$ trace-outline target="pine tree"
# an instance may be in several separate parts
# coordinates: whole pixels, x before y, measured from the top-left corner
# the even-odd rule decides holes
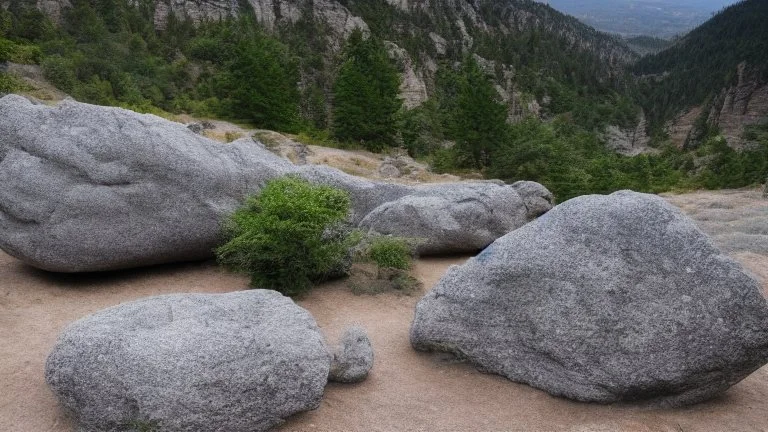
[[[491,83],[472,56],[467,56],[462,65],[462,76],[459,87],[458,102],[458,109],[456,115],[456,149],[459,153],[459,160],[466,160],[465,165],[470,164],[475,168],[487,167],[490,163],[490,156],[504,141],[506,129],[506,108],[495,100],[499,96]]]
[[[295,131],[298,126],[299,93],[296,85],[298,74],[285,46],[274,40],[259,33],[243,40],[237,45],[235,60],[230,66],[232,81],[231,95],[234,101],[234,107],[239,113],[244,114],[258,126],[289,132]]]
[[[373,36],[364,39],[361,31],[357,28],[350,37],[345,52],[345,60],[341,67],[334,86],[333,131],[335,138],[344,141],[360,141],[369,149],[377,151],[388,145],[393,145],[396,134],[396,114],[402,105],[398,95],[400,81],[398,73],[388,57],[387,52],[382,42]]]

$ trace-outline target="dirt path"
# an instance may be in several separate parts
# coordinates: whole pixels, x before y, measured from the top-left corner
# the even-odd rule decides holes
[[[280,430],[289,431],[688,431],[768,431],[768,367],[764,367],[731,389],[721,398],[686,409],[666,410],[584,404],[552,397],[541,391],[494,376],[479,373],[467,365],[453,362],[448,357],[417,353],[410,348],[407,335],[414,307],[420,296],[400,296],[392,294],[373,296],[355,296],[340,282],[321,286],[298,303],[311,311],[330,340],[334,340],[347,325],[358,323],[367,328],[376,352],[376,364],[368,380],[356,385],[329,384],[320,409],[292,417]],[[181,292],[227,292],[245,288],[247,279],[223,272],[210,263],[172,265],[106,274],[70,276],[54,275],[32,269],[0,252],[0,381],[4,390],[0,394],[0,431],[27,432],[68,432],[74,429],[43,382],[43,371],[45,359],[58,334],[67,323],[103,308],[148,295]],[[420,259],[414,271],[429,289],[450,265],[461,263],[463,258]],[[768,291],[768,255],[749,251],[733,251],[735,256],[762,278],[766,295]],[[762,208],[763,203],[742,194],[721,201],[735,200],[750,208]],[[673,201],[690,200],[678,205],[698,208],[694,202],[710,202],[703,197],[697,201],[685,195],[667,198]]]

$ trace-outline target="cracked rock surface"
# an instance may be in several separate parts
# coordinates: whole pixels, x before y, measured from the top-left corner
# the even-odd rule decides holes
[[[526,181],[511,186],[489,182],[467,182],[450,184],[411,186],[371,182],[322,165],[295,165],[275,155],[249,138],[222,145],[192,132],[184,125],[118,108],[95,106],[67,100],[54,107],[32,103],[19,95],[0,97],[0,209],[0,249],[31,265],[46,270],[64,272],[100,271],[210,258],[220,240],[221,221],[250,194],[257,193],[269,179],[292,173],[313,182],[340,187],[351,193],[351,220],[355,225],[366,219],[362,228],[424,239],[424,253],[454,253],[475,251],[551,208],[552,196],[543,186]],[[416,220],[409,216],[414,211],[421,214]]]
[[[145,428],[174,432],[213,431],[248,432],[268,430],[290,415],[318,407],[327,381],[331,358],[315,321],[307,311],[275,291],[251,290],[224,294],[177,294],[146,298],[106,309],[74,322],[61,334],[46,363],[46,380],[62,404],[73,413],[81,431],[127,431]]]
[[[462,266],[453,267],[417,305],[410,335],[412,345],[419,350],[450,352],[468,360],[480,369],[571,399],[600,403],[633,402],[667,405],[693,404],[716,396],[768,362],[768,306],[757,281],[734,260],[720,252],[703,232],[676,208],[656,196],[624,191],[605,196],[593,195],[576,198],[559,205],[540,218],[500,238]]]

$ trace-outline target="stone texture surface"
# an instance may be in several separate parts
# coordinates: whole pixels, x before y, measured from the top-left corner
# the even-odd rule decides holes
[[[330,356],[315,321],[309,313],[276,291],[252,290],[225,294],[179,294],[151,297],[109,308],[75,322],[61,334],[46,363],[46,381],[64,406],[73,412],[81,431],[126,431],[149,427],[164,431],[214,431],[247,432],[267,430],[292,414],[318,408],[326,384],[330,366]]]
[[[208,258],[219,237],[221,219],[238,205],[246,194],[257,190],[269,179],[288,172],[293,165],[246,140],[221,145],[195,134],[184,126],[154,116],[66,101],[55,107],[32,104],[20,96],[10,95],[0,99],[0,198],[0,248],[34,266],[48,270],[73,272],[103,270]]]
[[[418,239],[417,252],[421,254],[444,254],[459,251],[477,251],[512,230],[525,224],[529,220],[527,208],[520,194],[513,188],[485,182],[469,183],[429,188],[385,203],[371,211],[360,223],[360,227],[382,234]]]
[[[665,125],[666,132],[667,132],[673,145],[680,149],[689,148],[700,134],[700,131],[695,128],[696,120],[702,115],[703,109],[697,106],[689,109],[680,113],[672,120]]]
[[[757,281],[736,262],[720,252],[689,218],[659,197],[625,191],[606,196],[584,196],[563,203],[535,221],[503,237],[461,267],[453,267],[417,305],[410,338],[415,349],[451,352],[469,360],[482,370],[535,386],[552,394],[582,401],[606,403],[621,401],[673,405],[691,404],[716,396],[768,362],[768,306]]]
[[[386,41],[385,46],[391,59],[402,68],[400,75],[401,82],[399,87],[400,93],[399,95],[405,109],[411,109],[417,107],[427,100],[429,96],[427,90],[426,84],[421,72],[416,70],[413,60],[407,51],[396,44],[392,42]]]
[[[480,219],[463,221],[481,241],[451,252],[471,250],[493,240],[489,235],[499,236],[540,214],[540,208],[533,212],[527,208],[548,192],[543,187],[521,188],[490,183],[411,186],[371,182],[322,165],[295,165],[246,138],[224,145],[196,134],[183,125],[117,108],[102,107],[66,101],[55,107],[35,104],[17,95],[0,98],[0,211],[0,248],[29,264],[42,269],[65,272],[99,271],[210,258],[219,239],[221,222],[249,194],[257,193],[270,178],[293,173],[313,182],[332,185],[349,191],[352,202],[351,220],[355,225],[380,206],[413,194],[415,200],[441,200],[443,218],[459,214],[446,206],[465,198],[476,201]],[[422,232],[409,228],[407,232],[436,241],[463,246],[436,229]],[[403,220],[400,213],[392,213],[394,220],[379,216],[378,223],[385,228]]]
[[[374,352],[370,341],[365,330],[362,327],[354,326],[347,329],[339,341],[339,345],[334,352],[329,375],[329,381],[345,383],[356,383],[365,380],[373,366],[374,362]]]

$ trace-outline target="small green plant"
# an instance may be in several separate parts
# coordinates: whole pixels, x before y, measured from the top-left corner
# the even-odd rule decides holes
[[[367,256],[380,268],[391,268],[403,270],[407,270],[411,268],[413,255],[412,248],[407,239],[396,237],[381,236],[373,239],[367,249]]]
[[[392,291],[407,295],[417,292],[421,287],[421,283],[410,274],[414,255],[414,239],[378,235],[365,238],[357,249],[356,257],[358,262],[352,269],[350,278],[347,283],[355,295],[366,294],[372,295]]]
[[[313,282],[319,282],[332,276],[344,274],[351,263],[349,250],[357,240],[355,234],[343,226],[351,204],[347,192],[332,187],[312,184],[300,178],[288,176],[274,179],[267,184],[259,195],[248,198],[243,206],[234,213],[225,224],[224,235],[227,241],[215,251],[219,262],[230,269],[250,275],[252,287],[274,289],[288,295],[299,295],[310,289]]]

